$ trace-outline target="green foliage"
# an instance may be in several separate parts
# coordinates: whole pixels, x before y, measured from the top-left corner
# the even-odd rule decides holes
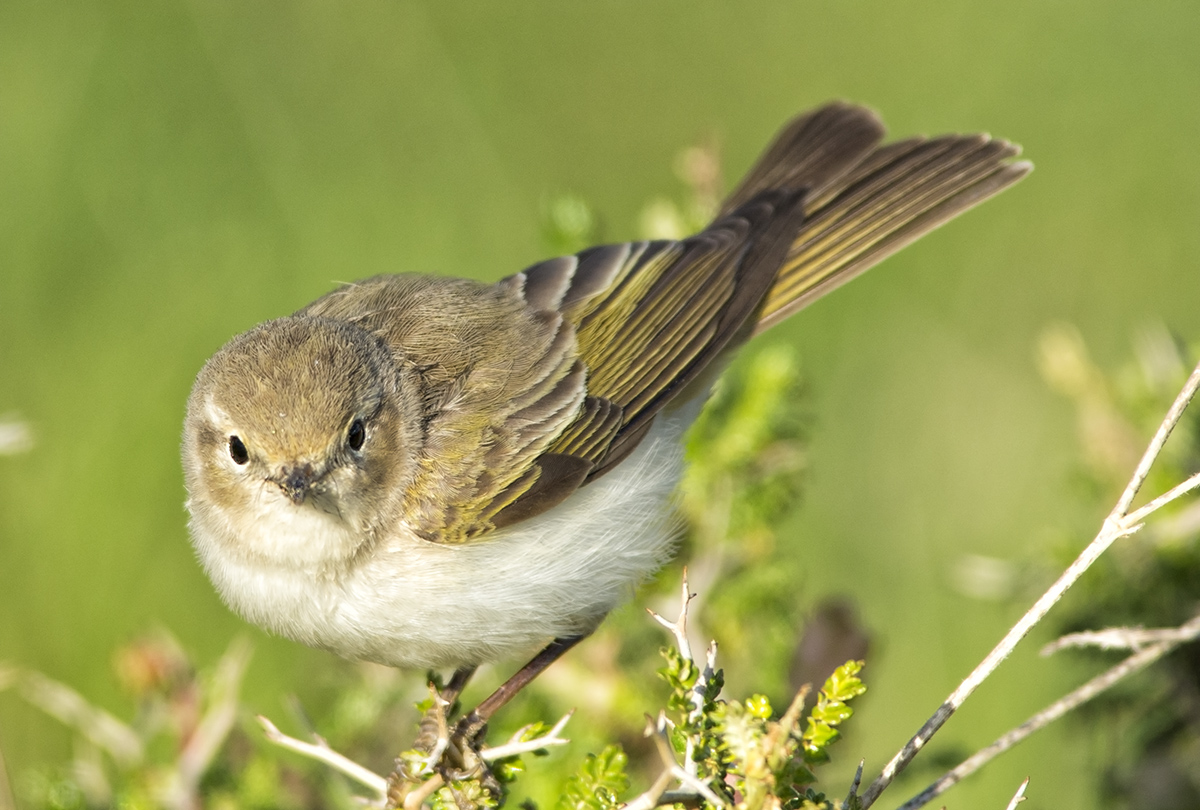
[[[720,699],[722,677],[719,670],[700,672],[694,662],[687,660],[674,648],[663,650],[667,663],[659,672],[672,688],[667,706],[677,713],[669,738],[676,752],[695,763],[697,777],[736,809],[827,807],[826,798],[809,787],[817,780],[812,768],[829,760],[828,748],[839,736],[835,728],[852,715],[848,702],[866,691],[858,675],[863,662],[851,661],[840,667],[827,681],[808,720],[808,731],[799,732],[805,692],[800,692],[784,714],[777,718],[768,697],[756,693],[743,702]]]
[[[680,488],[680,509],[688,524],[687,553],[697,567],[708,565],[719,569],[718,586],[709,596],[699,617],[708,634],[720,639],[729,661],[755,661],[753,686],[783,700],[792,689],[784,680],[803,619],[804,601],[799,597],[792,567],[778,564],[776,530],[801,499],[807,468],[805,444],[811,419],[805,408],[808,394],[795,347],[780,343],[760,349],[726,372],[688,436],[688,468]],[[737,671],[738,682],[749,682],[749,677]]]
[[[843,665],[826,683],[819,700],[808,719],[808,730],[801,734],[799,730],[804,693],[798,694],[786,713],[776,719],[767,698],[757,694],[743,703],[731,701],[722,704],[716,712],[721,743],[728,756],[721,780],[731,787],[739,809],[755,810],[765,807],[793,808],[827,806],[824,795],[813,791],[810,786],[817,780],[812,768],[829,760],[828,748],[839,736],[834,728],[851,715],[847,702],[865,691],[865,687],[856,675],[863,664],[853,661]]]
[[[800,494],[805,458],[802,445],[808,421],[802,405],[805,395],[794,348],[781,344],[765,348],[724,376],[689,434],[687,453],[689,467],[681,488],[682,506],[698,545],[715,546],[734,537],[756,557],[768,553],[773,544],[773,528],[783,514],[794,508]]]
[[[556,806],[557,810],[614,810],[622,805],[619,797],[629,789],[630,781],[626,771],[628,758],[619,745],[609,745],[598,755],[588,754],[578,772],[568,780]]]
[[[865,662],[859,661],[849,661],[838,668],[826,681],[819,694],[818,702],[807,719],[808,726],[803,736],[804,759],[812,765],[828,761],[828,747],[840,736],[836,727],[846,721],[853,713],[847,702],[866,692],[866,687],[857,676]]]

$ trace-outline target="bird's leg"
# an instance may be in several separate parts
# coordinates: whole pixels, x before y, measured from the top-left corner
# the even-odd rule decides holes
[[[477,779],[482,787],[494,797],[502,797],[503,789],[479,754],[480,738],[488,721],[504,705],[585,636],[556,639],[470,712],[459,719],[452,730],[448,727],[448,716],[476,668],[468,667],[457,670],[445,688],[438,690],[431,685],[434,696],[434,704],[421,720],[421,731],[415,746],[429,755],[421,758],[427,768],[436,772],[444,785],[467,777]],[[398,807],[412,789],[423,781],[410,774],[403,764],[399,764],[389,780],[389,800]]]
[[[438,692],[448,711],[458,699],[461,693],[475,672],[478,667],[471,666],[459,668],[455,671],[446,687]]]
[[[580,641],[584,636],[555,639],[531,660],[470,712],[459,719],[449,736],[448,743],[442,750],[441,763],[435,766],[447,782],[472,774],[487,792],[497,799],[503,795],[502,786],[479,755],[480,739],[490,718],[502,707],[546,669]],[[460,672],[456,672],[450,686],[454,686]]]
[[[473,710],[458,721],[451,739],[472,745],[493,715],[539,675],[585,637],[582,635],[555,639],[523,667],[506,681]]]

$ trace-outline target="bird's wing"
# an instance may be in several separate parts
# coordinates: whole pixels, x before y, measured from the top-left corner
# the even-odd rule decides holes
[[[349,285],[306,307],[305,315],[346,319],[380,337],[421,384],[423,439],[405,496],[404,519],[419,535],[436,542],[459,543],[546,511],[632,451],[661,407],[692,382],[733,342],[745,337],[800,224],[802,194],[790,191],[766,191],[690,239],[602,246],[539,264],[492,285],[422,276],[383,276]]]
[[[685,240],[627,243],[599,247],[538,264],[500,283],[519,289],[531,305],[561,311],[576,329],[579,357],[587,369],[587,397],[578,418],[550,445],[549,451],[589,461],[588,480],[604,473],[634,448],[662,407],[691,385],[729,348],[745,339],[800,222],[803,194],[790,189],[763,193],[718,220],[700,234]]]

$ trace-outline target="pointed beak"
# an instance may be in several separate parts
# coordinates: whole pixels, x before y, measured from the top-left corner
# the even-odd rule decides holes
[[[300,505],[305,501],[317,477],[311,464],[305,464],[292,468],[283,468],[278,476],[271,479],[295,505]]]

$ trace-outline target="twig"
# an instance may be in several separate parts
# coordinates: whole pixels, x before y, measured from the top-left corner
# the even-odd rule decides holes
[[[1131,513],[1125,518],[1125,522],[1130,525],[1141,521],[1157,510],[1200,486],[1200,473],[1196,473],[1180,484]]]
[[[1032,717],[1024,723],[1003,735],[990,745],[976,753],[901,806],[898,810],[913,810],[922,806],[1005,751],[1011,748],[1035,732],[1106,690],[1125,677],[1143,669],[1182,643],[1200,638],[1200,615],[1178,628],[1174,635],[1136,652],[1114,667],[1094,678]]]
[[[561,732],[574,713],[574,709],[566,714],[545,734],[534,739],[526,740],[520,738],[530,726],[526,726],[516,732],[506,744],[490,748],[486,748],[479,752],[480,758],[487,762],[491,762],[507,757],[536,751],[551,746],[565,745],[570,741],[559,736]]]
[[[647,610],[653,618],[673,635],[682,658],[695,664],[687,634],[687,621],[689,604],[696,595],[690,592],[686,567],[682,576],[682,589],[680,613],[675,622],[670,622],[651,610]],[[692,706],[687,719],[689,723],[696,723],[703,716],[707,686],[715,671],[715,659],[717,651],[717,645],[714,639],[706,652],[706,665],[699,672],[695,683],[690,691],[689,698]],[[698,766],[693,755],[695,743],[690,735],[687,739],[684,755],[686,772],[692,777],[696,776]]]
[[[842,803],[842,810],[849,810],[856,796],[860,786],[865,763],[865,759],[860,759],[856,772],[846,798]]]
[[[26,701],[79,732],[84,739],[106,752],[119,764],[127,768],[143,762],[144,746],[142,740],[131,727],[109,713],[95,706],[73,689],[40,673],[31,671],[19,675],[19,691]]]
[[[266,717],[258,716],[258,720],[270,742],[326,765],[342,773],[365,787],[375,795],[375,806],[384,807],[387,800],[388,780],[381,776],[334,750],[319,736],[314,735],[315,741],[311,743],[284,734]],[[570,712],[562,717],[547,733],[535,739],[524,741],[519,739],[528,726],[515,733],[507,744],[479,751],[480,758],[488,762],[570,742],[559,735],[574,712]],[[431,795],[446,784],[441,774],[434,774],[405,797],[404,806],[408,808],[418,808]]]
[[[387,796],[387,780],[383,777],[344,756],[331,748],[322,740],[315,743],[308,743],[289,736],[280,731],[269,719],[260,715],[257,719],[263,728],[267,738],[271,742],[307,757],[323,763],[347,776],[365,787],[375,795],[379,806],[383,806]]]
[[[645,734],[653,740],[663,768],[651,787],[625,805],[625,810],[649,810],[660,805],[679,803],[690,804],[694,800],[702,799],[717,807],[727,807],[727,803],[701,780],[678,764],[671,744],[665,732],[667,721],[665,714],[660,712],[657,722],[648,717]],[[666,786],[676,780],[691,792],[674,791],[668,796]]]
[[[1028,776],[1020,785],[1012,799],[1007,806],[1006,810],[1015,810],[1019,804],[1025,800],[1025,796],[1024,795],[1029,782]]]
[[[1105,650],[1127,650],[1136,652],[1152,644],[1165,641],[1186,642],[1195,638],[1195,634],[1187,630],[1188,624],[1183,626],[1174,628],[1145,629],[1138,627],[1126,627],[1110,628],[1098,631],[1086,631],[1066,635],[1044,646],[1039,653],[1043,656],[1048,656],[1065,648],[1094,647]]]
[[[1125,516],[1135,496],[1148,475],[1149,471],[1166,441],[1181,417],[1200,385],[1200,363],[1192,372],[1168,412],[1143,456],[1134,474],[1113,511],[1112,517],[1120,518]]]
[[[1005,660],[1019,642],[1046,614],[1062,595],[1116,539],[1132,533],[1134,529],[1126,529],[1112,519],[1106,519],[1103,529],[1084,551],[1016,624],[895,756],[862,795],[862,806],[865,810],[871,806],[880,794],[983,681]]]
[[[652,618],[672,634],[681,653],[685,660],[693,660],[689,641],[687,635],[687,609],[690,601],[696,596],[689,591],[686,567],[682,576],[682,592],[680,613],[676,621],[670,622],[653,610],[647,609]]]
[[[1122,495],[1105,521],[1099,533],[1080,555],[1004,637],[893,758],[862,795],[862,808],[869,808],[881,793],[973,692],[1009,655],[1020,641],[1109,546],[1118,539],[1136,532],[1140,527],[1139,521],[1168,501],[1167,497],[1178,491],[1185,492],[1190,481],[1148,504],[1133,515],[1128,515],[1128,510],[1167,439],[1200,386],[1200,365],[1196,366],[1174,402],[1150,443]]]

